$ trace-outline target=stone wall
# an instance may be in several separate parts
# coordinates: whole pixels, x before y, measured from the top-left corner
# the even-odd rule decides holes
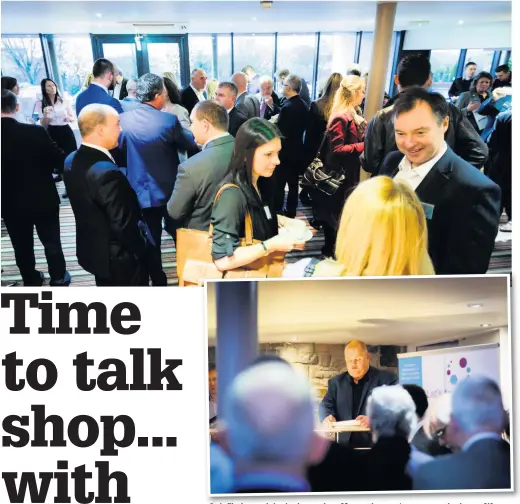
[[[286,360],[302,371],[308,377],[320,396],[324,394],[327,388],[328,379],[346,370],[344,355],[344,344],[302,343],[277,343],[260,345],[260,354],[274,354]],[[406,352],[406,347],[394,346],[370,346],[369,351],[372,356],[371,364],[378,368],[392,371],[397,374],[397,354]],[[209,363],[215,363],[215,347],[209,347]]]

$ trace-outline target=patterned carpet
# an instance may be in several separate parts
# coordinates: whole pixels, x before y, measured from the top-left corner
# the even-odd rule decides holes
[[[95,286],[94,276],[81,269],[77,262],[75,247],[75,220],[70,204],[67,200],[62,200],[60,213],[61,235],[62,245],[68,269],[72,277],[71,286]],[[499,233],[491,260],[488,273],[511,273],[511,233]],[[13,249],[7,232],[2,221],[1,234],[1,266],[3,270],[1,277],[2,282],[19,281],[18,285],[22,285],[21,278],[15,262]],[[163,232],[162,241],[162,249],[163,267],[167,275],[169,285],[177,285],[175,244],[167,233]],[[293,262],[304,257],[319,256],[324,241],[323,232],[317,232],[313,238],[308,242],[305,250],[292,252],[287,257],[288,262]],[[46,274],[45,286],[49,281],[43,247],[35,234],[35,252],[37,268]],[[311,216],[311,211],[309,207],[299,206],[297,218],[309,220]],[[64,189],[62,181],[58,186],[58,192],[62,194]]]

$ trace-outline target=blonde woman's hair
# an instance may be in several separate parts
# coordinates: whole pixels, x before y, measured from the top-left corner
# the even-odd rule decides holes
[[[358,92],[365,88],[365,80],[357,75],[349,75],[343,78],[335,95],[329,118],[329,123],[335,115],[349,112],[354,113],[356,108],[353,104]]]
[[[86,76],[83,85],[83,87],[87,88],[92,82],[92,81],[94,77],[92,72],[89,72]]]
[[[216,90],[218,86],[219,81],[215,79],[211,79],[207,81],[206,87],[207,99],[212,100],[214,100],[216,96]]]
[[[339,275],[370,276],[432,275],[434,271],[427,250],[427,231],[426,220],[422,206],[414,191],[404,182],[397,182],[387,176],[379,176],[362,182],[352,193],[347,200],[343,210],[337,236],[336,249],[336,263]]]

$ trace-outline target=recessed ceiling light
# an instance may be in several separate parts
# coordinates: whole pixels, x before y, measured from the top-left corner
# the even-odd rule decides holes
[[[482,308],[483,306],[483,304],[481,303],[471,303],[467,305],[469,309],[470,308],[474,308],[474,309],[478,308]]]
[[[463,25],[464,23],[464,21],[463,20],[459,20],[458,23],[459,25]]]
[[[484,328],[489,327],[492,325],[490,324],[481,324],[480,326]]]
[[[96,17],[101,18],[102,16],[102,14],[100,13],[96,13]]]

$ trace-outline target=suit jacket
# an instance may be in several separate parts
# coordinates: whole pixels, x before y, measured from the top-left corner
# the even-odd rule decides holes
[[[235,106],[238,110],[240,112],[249,119],[255,117],[259,117],[260,113],[260,104],[256,96],[248,94],[247,91],[237,97],[236,101]]]
[[[22,123],[13,118],[3,117],[1,121],[1,210],[2,216],[28,214],[44,212],[59,207],[60,201],[52,175],[54,168],[62,170],[66,154],[54,143],[46,130],[41,126]]]
[[[337,421],[352,420],[356,418],[360,415],[366,415],[366,410],[367,400],[372,390],[377,387],[384,385],[393,385],[398,383],[398,378],[394,373],[378,369],[371,366],[367,372],[358,409],[353,412],[353,395],[352,380],[350,376],[347,372],[342,373],[334,377],[328,381],[328,389],[319,406],[319,417],[321,422],[330,415],[333,415]],[[340,437],[340,441],[348,443],[351,437],[357,446],[370,446],[371,440],[370,433],[343,433]]]
[[[273,99],[273,107],[266,106],[263,119],[270,120],[274,116],[280,113],[281,108],[279,99],[273,91],[272,95]],[[260,93],[254,95],[260,104],[259,117],[261,117],[261,108],[263,99]]]
[[[434,166],[416,189],[416,193],[421,202],[433,206],[433,215],[427,219],[429,254],[438,275],[472,274],[481,274],[486,273],[494,246],[499,224],[501,209],[501,189],[485,175],[458,156],[448,147],[447,151]],[[394,152],[388,155],[383,164],[381,174],[393,177],[397,174],[399,165],[404,154]]]
[[[118,113],[122,114],[123,110],[120,102],[108,94],[108,92],[97,84],[90,84],[88,88],[87,88],[78,95],[76,101],[76,115],[78,116],[83,108],[87,105],[96,103],[109,105],[116,109]]]
[[[488,176],[502,187],[505,185],[511,186],[512,162],[512,111],[501,112],[497,117],[493,129],[488,139],[488,143],[490,152],[491,166],[489,170]]]
[[[191,112],[195,106],[199,101],[199,99],[190,85],[189,85],[181,91],[181,102],[183,106],[187,109],[189,114],[191,114]]]
[[[145,255],[146,247],[145,226],[141,219],[141,210],[135,193],[124,175],[104,152],[82,145],[79,149],[66,158],[63,177],[76,222],[76,254],[80,265],[88,272],[104,278],[110,277],[115,266],[120,271],[125,268],[131,273],[135,266],[135,260],[141,260]]]
[[[187,160],[180,165],[173,192],[167,206],[168,213],[176,223],[178,227],[183,227],[207,231],[209,228],[214,199],[219,186],[227,173],[234,146],[234,139],[230,134],[208,142],[203,151]]]
[[[307,106],[298,94],[297,95],[284,101],[279,115],[277,124],[282,134],[282,149],[280,153],[280,161],[289,165],[299,171],[303,170],[304,155],[303,154],[303,135],[306,127],[309,111]]]
[[[477,441],[466,450],[449,455],[438,457],[433,461],[420,466],[413,481],[413,489],[418,490],[450,490],[473,489],[511,489],[510,462],[510,445],[505,441],[486,438]]]
[[[463,93],[469,91],[472,79],[465,79],[462,77],[457,77],[452,83],[448,92],[449,97],[459,96]]]
[[[121,115],[121,122],[122,132],[119,139],[119,146],[126,162],[128,180],[137,194],[141,207],[145,208],[161,206],[166,204],[172,193],[177,173],[179,162],[178,150],[192,152],[197,149],[192,134],[183,128],[175,115],[160,111],[147,104],[142,104],[136,108]]]
[[[387,107],[379,111],[369,122],[365,136],[365,148],[361,160],[364,170],[375,175],[380,173],[385,157],[391,152],[398,150],[396,143],[392,116],[393,106],[398,95],[387,103]],[[446,143],[461,157],[479,169],[485,165],[488,157],[488,148],[470,123],[453,104],[449,104],[449,125],[445,135]]]
[[[249,119],[244,115],[234,106],[229,113],[229,124],[228,131],[234,138],[236,135],[238,130],[242,124]]]

